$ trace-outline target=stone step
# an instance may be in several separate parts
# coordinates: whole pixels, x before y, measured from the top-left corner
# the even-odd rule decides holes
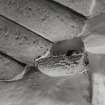
[[[34,63],[34,59],[41,56],[43,54],[51,47],[52,43],[38,35],[39,34],[34,33],[23,27],[18,24],[15,23],[2,16],[0,16],[0,51],[8,55],[9,56],[10,56],[19,61],[26,64],[32,64]]]
[[[97,15],[103,12],[105,12],[105,2],[104,4],[105,0],[52,0],[63,5],[69,8],[74,10],[75,11],[76,11],[81,14],[87,17],[92,17]]]
[[[78,33],[80,33],[82,28],[84,24],[85,19],[83,16],[79,15],[78,15],[72,11],[68,9],[53,2],[46,0],[11,0],[0,0],[0,14],[7,17],[20,24],[26,27],[32,31],[37,33],[41,35],[47,39],[54,42],[60,40],[72,38],[72,37],[77,36]]]
[[[18,78],[16,79],[15,77],[18,75],[22,73],[24,70],[24,65],[23,65],[20,63],[9,57],[8,56],[1,53],[0,54],[0,81],[13,81],[14,79],[14,77],[16,81],[18,79],[22,79],[22,78],[24,74]]]

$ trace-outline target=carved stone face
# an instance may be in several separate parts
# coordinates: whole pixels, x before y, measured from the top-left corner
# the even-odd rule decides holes
[[[46,54],[44,54],[48,56],[43,56],[42,58],[38,60],[38,69],[43,73],[49,76],[56,77],[68,76],[72,76],[76,74],[81,73],[87,70],[86,69],[86,68],[84,60],[85,56],[84,50],[82,50],[84,46],[83,43],[80,38],[73,38],[75,39],[66,40],[59,42],[55,43],[49,51],[48,55],[46,52]]]

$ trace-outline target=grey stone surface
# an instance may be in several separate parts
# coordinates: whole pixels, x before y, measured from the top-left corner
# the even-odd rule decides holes
[[[87,29],[90,33],[94,33],[99,35],[103,35],[104,37],[105,31],[105,13],[103,13],[101,14],[96,16],[92,18],[87,21],[87,24],[86,31]]]
[[[85,16],[93,17],[94,16],[100,14],[100,13],[105,11],[105,5],[104,0],[52,0],[55,1],[69,8],[74,10],[75,11],[76,11],[81,14]]]
[[[93,77],[93,93],[92,104],[95,105],[105,105],[105,75],[98,73],[94,73],[92,79]]]
[[[10,80],[14,78],[16,76],[22,72],[23,72],[24,68],[24,66],[12,59],[11,58],[0,53],[0,81],[5,80],[3,81],[8,80]]]
[[[81,31],[82,28],[84,24],[85,19],[83,17],[79,16],[70,10],[66,8],[55,3],[51,2],[47,0],[0,0],[0,14],[28,28],[29,30],[28,30],[15,23],[8,20],[1,16],[0,17],[0,51],[2,51],[15,59],[19,60],[19,61],[24,63],[29,64],[33,63],[34,59],[38,57],[44,53],[50,46],[51,48],[52,43],[48,41],[49,40],[53,42],[60,40],[67,39],[71,38],[78,35]],[[39,72],[35,72],[35,69],[33,72],[27,73],[24,78],[20,81],[13,82],[9,83],[6,83],[0,82],[0,105],[90,105],[88,101],[86,100],[89,100],[89,82],[87,74],[79,75],[74,76],[73,78],[69,77],[63,78],[52,78],[45,75]],[[39,36],[39,34],[44,37],[48,40],[46,40],[43,38]],[[14,64],[13,68],[11,63],[11,68],[15,69],[14,68],[15,64]],[[3,69],[6,66],[2,64],[1,68],[3,65]],[[33,32],[28,31],[30,30],[33,31]],[[7,71],[5,72],[10,72],[6,69]],[[19,73],[22,70],[20,69]],[[18,72],[17,69],[16,72]]]
[[[89,57],[90,64],[90,68],[92,75],[92,91],[93,89],[92,94],[92,105],[105,105],[105,55],[103,54],[96,54],[88,53]]]
[[[26,75],[23,80],[9,83],[6,83],[0,82],[0,105],[90,105],[87,100],[89,95],[88,92],[88,88],[87,88],[89,84],[87,75],[80,75],[73,78],[68,77],[64,78],[51,78],[44,75],[39,72],[35,72],[33,71]]]
[[[78,16],[71,11],[50,1],[46,0],[0,0],[0,14],[1,14],[11,19],[24,26],[33,31],[54,42],[55,41],[72,38],[72,37],[77,36],[78,33],[80,33],[84,23],[84,18],[80,16]]]
[[[0,51],[1,51],[9,56],[10,56],[19,61],[26,64],[30,64],[34,63],[34,59],[40,56],[42,56],[42,54],[44,54],[51,46],[53,44],[43,38],[39,36],[39,35],[32,32],[31,32],[23,27],[22,27],[19,25],[13,22],[12,22],[1,16],[0,17]]]

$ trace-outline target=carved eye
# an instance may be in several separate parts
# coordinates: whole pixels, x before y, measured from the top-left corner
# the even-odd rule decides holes
[[[79,38],[74,38],[72,39],[64,40],[57,42],[52,46],[51,51],[52,55],[59,55],[57,56],[61,55],[65,55],[66,53],[67,56],[71,56],[74,52],[78,53],[79,52],[80,54],[80,49],[81,51],[84,47],[84,44],[82,40]]]
[[[74,50],[68,50],[66,54],[66,56],[71,56],[74,52]]]

